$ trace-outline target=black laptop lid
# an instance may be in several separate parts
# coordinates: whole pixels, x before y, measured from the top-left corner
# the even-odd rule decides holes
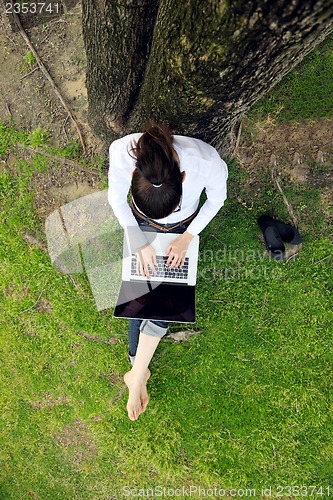
[[[195,286],[169,284],[163,283],[152,289],[148,282],[144,281],[143,282],[123,281],[114,313],[115,317],[123,318],[156,320],[174,322],[183,322],[194,323],[196,318],[195,309]]]

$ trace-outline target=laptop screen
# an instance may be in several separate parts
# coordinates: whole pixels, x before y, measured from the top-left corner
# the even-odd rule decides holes
[[[182,322],[195,323],[195,286],[179,286],[171,284],[161,284],[154,288],[149,287],[147,292],[147,282],[129,282],[123,281],[114,313],[115,317],[123,318],[140,319],[157,320],[175,322]]]

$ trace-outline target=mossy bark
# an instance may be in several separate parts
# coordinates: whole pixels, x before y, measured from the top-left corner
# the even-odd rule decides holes
[[[86,80],[88,95],[89,108],[88,112],[91,125],[95,133],[104,139],[121,135],[124,131],[128,120],[138,99],[139,94],[149,56],[158,8],[159,0],[136,1],[132,0],[83,0],[82,4],[83,12],[83,33],[87,58],[87,71]]]
[[[198,137],[212,144],[223,153],[229,152],[231,128],[245,111],[297,64],[321,41],[333,30],[333,3],[326,0],[259,0],[246,2],[242,0],[157,0],[147,3],[129,0],[83,0],[83,22],[88,64],[87,82],[91,123],[95,132],[108,140],[120,135],[140,130],[149,119],[169,123],[175,133]]]

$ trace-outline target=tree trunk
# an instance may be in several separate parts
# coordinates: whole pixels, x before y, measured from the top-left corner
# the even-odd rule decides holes
[[[93,131],[102,138],[105,139],[123,134],[126,129],[126,124],[137,102],[150,51],[159,3],[159,0],[84,0],[82,4],[83,12],[83,33],[87,58],[87,76],[86,80],[89,106],[88,114]]]
[[[245,2],[241,0],[146,0],[139,1],[127,0],[83,0],[83,24],[88,63],[87,83],[91,124],[95,133],[107,140],[135,131],[140,131],[146,122],[152,119],[169,124],[173,132],[200,138],[213,145],[223,154],[230,153],[230,130],[242,114],[296,65],[333,30],[333,2],[325,0],[261,0]]]

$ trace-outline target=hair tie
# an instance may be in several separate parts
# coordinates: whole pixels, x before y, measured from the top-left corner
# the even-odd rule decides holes
[[[158,185],[154,184],[151,184],[156,188],[157,188],[161,187],[163,183],[162,183]]]

